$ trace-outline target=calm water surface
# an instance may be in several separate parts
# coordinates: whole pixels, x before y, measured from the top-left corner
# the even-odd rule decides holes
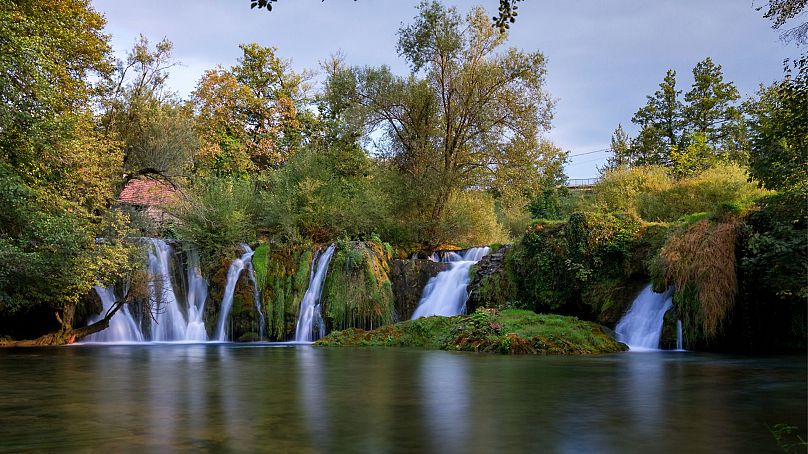
[[[514,357],[442,352],[230,345],[77,346],[65,348],[0,350],[0,451],[89,452],[481,452],[779,452],[766,424],[788,423],[806,428],[806,358],[751,358],[683,353],[629,353],[596,357]]]

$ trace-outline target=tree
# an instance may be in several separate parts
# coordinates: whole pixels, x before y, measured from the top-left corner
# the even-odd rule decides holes
[[[789,68],[784,79],[767,88],[761,87],[757,97],[750,100],[747,104],[751,145],[749,155],[750,175],[768,189],[787,190],[801,188],[804,192],[808,178],[808,101],[808,65],[804,58],[801,64],[796,65],[799,72],[795,76]]]
[[[659,89],[652,96],[648,96],[646,105],[635,113],[631,121],[641,127],[640,131],[636,140],[636,158],[634,162],[637,165],[664,165],[668,163],[670,150],[682,146],[683,128],[683,107],[678,98],[682,91],[676,89],[676,71],[668,70]]]
[[[631,139],[620,123],[612,135],[610,149],[612,152],[612,156],[608,158],[607,162],[603,167],[598,169],[600,174],[620,168],[630,167],[634,158],[633,156],[634,150],[632,147]]]
[[[682,90],[676,90],[676,72],[670,69],[654,95],[647,97],[647,104],[636,112],[631,121],[641,127],[638,135],[627,149],[621,149],[620,153],[630,158],[630,165],[662,165],[673,168],[676,174],[682,176],[705,169],[717,163],[730,161],[745,162],[747,145],[742,113],[737,103],[739,95],[733,83],[724,81],[720,66],[708,58],[696,64],[693,70],[694,82],[690,90],[685,95],[683,104],[679,99]]]
[[[303,139],[302,135],[306,120],[306,113],[302,110],[305,100],[307,74],[297,74],[289,69],[289,62],[275,56],[276,49],[263,47],[254,43],[239,46],[243,53],[238,65],[226,70],[222,68],[207,71],[199,82],[192,99],[198,130],[203,142],[200,157],[202,165],[221,173],[239,173],[270,168],[276,168],[286,162]]]
[[[71,331],[75,310],[81,299],[97,282],[111,279],[127,267],[129,248],[119,241],[124,232],[125,219],[109,211],[122,161],[119,145],[98,134],[92,113],[99,87],[89,81],[105,78],[112,68],[103,17],[91,8],[87,0],[58,0],[44,5],[35,1],[0,2],[0,99],[0,267],[0,321],[8,323],[22,314],[43,314],[48,317],[55,313],[58,324],[41,323],[40,330]],[[103,243],[95,240],[105,236]]]
[[[341,80],[353,80],[356,84],[346,90],[350,97],[351,115],[365,126],[366,137],[378,137],[377,132],[384,132],[388,140],[386,157],[403,173],[410,176],[421,194],[420,215],[431,220],[439,219],[452,192],[468,188],[515,189],[505,187],[516,168],[545,169],[543,162],[560,158],[555,148],[540,147],[539,134],[550,127],[553,103],[543,89],[547,63],[540,52],[525,53],[512,49],[500,51],[507,37],[490,27],[484,10],[476,7],[464,20],[454,8],[446,8],[436,2],[422,2],[414,23],[399,30],[398,52],[410,63],[411,72],[408,77],[394,76],[388,68],[350,68],[340,75]]]
[[[104,111],[101,122],[106,135],[122,142],[124,154],[124,171],[129,179],[142,175],[156,175],[171,181],[188,173],[193,163],[193,157],[197,147],[197,140],[190,109],[184,108],[174,94],[168,90],[165,84],[169,69],[177,64],[171,57],[172,43],[164,38],[152,50],[146,37],[141,34],[125,61],[116,61],[114,72],[107,82],[106,96],[102,100]]]
[[[707,144],[715,150],[741,161],[744,159],[737,154],[744,152],[745,147],[741,110],[734,104],[740,97],[733,83],[724,81],[720,65],[716,65],[709,57],[695,65],[693,70],[694,82],[691,88],[685,95],[684,121],[689,133],[703,135]]]
[[[767,9],[763,17],[772,20],[772,28],[779,29],[791,20],[801,14],[808,2],[808,0],[768,0],[766,6],[757,7],[756,10]],[[782,32],[780,38],[787,42],[793,41],[800,45],[808,43],[808,21],[802,23]]]

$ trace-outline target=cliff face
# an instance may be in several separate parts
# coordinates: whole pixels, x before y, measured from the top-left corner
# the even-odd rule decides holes
[[[395,310],[398,320],[409,320],[418,305],[424,288],[430,279],[448,267],[448,263],[440,263],[424,259],[409,259],[405,260],[392,260],[390,268],[390,276],[395,303]]]

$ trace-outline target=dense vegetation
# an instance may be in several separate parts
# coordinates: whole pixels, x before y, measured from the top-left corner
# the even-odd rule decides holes
[[[489,316],[486,341],[462,344],[469,349],[555,352],[547,334],[520,331],[516,318],[549,327],[554,316],[531,316],[511,309],[558,313],[614,325],[640,287],[652,280],[657,288],[677,287],[673,317],[683,320],[688,348],[805,349],[808,257],[808,58],[787,63],[785,77],[745,101],[711,57],[695,64],[692,87],[680,90],[675,71],[667,71],[659,88],[631,118],[639,132],[631,138],[620,125],[612,138],[613,155],[592,190],[567,191],[563,168],[569,154],[546,140],[555,104],[546,89],[547,58],[539,52],[507,48],[507,25],[515,15],[515,2],[503,2],[496,28],[481,7],[464,16],[434,1],[422,1],[412,22],[398,30],[397,51],[410,68],[407,75],[394,74],[389,67],[356,67],[340,54],[321,64],[319,84],[312,71],[295,72],[274,48],[246,42],[236,65],[206,70],[188,101],[171,92],[166,81],[175,62],[169,40],[152,43],[142,35],[123,61],[113,58],[102,16],[85,0],[56,0],[43,5],[33,1],[0,2],[0,285],[0,336],[31,338],[51,332],[53,344],[69,341],[97,304],[86,297],[94,285],[132,279],[144,256],[132,237],[152,235],[183,240],[199,251],[215,298],[220,296],[227,265],[243,242],[258,246],[252,259],[269,338],[288,339],[294,332],[297,310],[307,286],[313,253],[325,243],[339,243],[323,293],[323,318],[328,329],[376,328],[396,320],[390,261],[440,247],[514,243],[503,251],[504,267],[482,277],[473,292],[473,305],[502,309],[500,315],[484,312],[446,322],[430,319],[365,333],[346,331],[350,337],[377,344],[382,332],[398,338],[427,323],[443,335]],[[171,221],[159,225],[142,213],[116,207],[116,196],[128,181],[155,178],[179,190],[176,200],[164,207]],[[249,341],[257,321],[250,295],[235,295],[233,322]],[[461,343],[429,340],[442,348]]]

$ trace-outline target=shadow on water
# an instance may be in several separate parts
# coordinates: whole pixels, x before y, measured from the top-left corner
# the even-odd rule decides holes
[[[278,452],[546,452],[777,452],[777,445],[765,426],[786,422],[806,430],[806,367],[804,358],[755,358],[663,352],[632,353],[594,357],[515,357],[401,350],[329,349],[303,345],[151,344],[0,351],[0,386],[5,394],[0,401],[0,451],[127,451]]]

